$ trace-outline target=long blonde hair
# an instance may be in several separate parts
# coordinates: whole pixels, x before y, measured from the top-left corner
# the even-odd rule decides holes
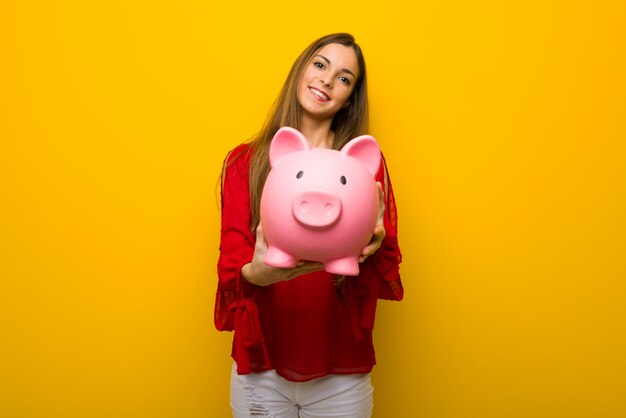
[[[334,133],[333,149],[340,149],[351,139],[368,132],[369,126],[369,118],[366,69],[365,62],[361,49],[351,34],[345,33],[337,33],[322,37],[310,44],[298,57],[293,64],[285,82],[264,124],[260,130],[251,140],[251,148],[252,156],[249,175],[251,222],[250,229],[254,232],[260,220],[259,209],[261,195],[263,187],[270,169],[269,162],[269,146],[276,131],[282,127],[287,126],[300,130],[300,119],[302,110],[297,98],[297,87],[304,69],[316,52],[328,44],[336,43],[353,48],[357,57],[358,67],[358,78],[349,100],[349,106],[340,109],[335,115],[331,124],[331,129]]]

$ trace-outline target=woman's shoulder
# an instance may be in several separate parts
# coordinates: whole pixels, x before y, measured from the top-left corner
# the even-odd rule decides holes
[[[252,153],[253,148],[251,143],[241,143],[234,148],[229,151],[226,156],[224,162],[227,167],[233,164],[242,164],[247,165],[251,159]]]

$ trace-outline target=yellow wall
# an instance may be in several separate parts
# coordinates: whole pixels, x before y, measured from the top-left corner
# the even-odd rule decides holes
[[[626,49],[625,8],[622,1],[445,1],[417,3],[394,1],[301,2],[295,1],[218,4],[208,1],[0,1],[0,417],[86,418],[225,417],[229,414],[227,395],[230,335],[217,333],[211,324],[219,230],[215,185],[224,153],[258,129],[294,58],[314,38],[333,31],[352,31],[365,50],[370,73],[372,132],[384,146],[397,194],[406,296],[402,303],[380,303],[376,334],[379,364],[375,370],[375,418],[480,418],[614,418],[626,416]]]

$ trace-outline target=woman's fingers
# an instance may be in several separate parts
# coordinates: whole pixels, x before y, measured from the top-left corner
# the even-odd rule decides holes
[[[253,261],[258,262],[262,262],[264,258],[267,248],[267,246],[260,223],[256,229],[256,240],[254,253],[253,257]]]
[[[385,203],[385,198],[383,188],[381,183],[377,181],[377,186],[379,201],[378,217],[378,221],[377,224],[381,224],[382,223],[384,219]]]
[[[375,253],[380,247],[386,235],[384,224],[384,213],[385,209],[383,188],[381,183],[377,181],[377,187],[379,199],[379,204],[377,222],[375,229],[374,229],[372,238],[370,242],[363,250],[359,258],[359,262],[363,262],[366,258]]]

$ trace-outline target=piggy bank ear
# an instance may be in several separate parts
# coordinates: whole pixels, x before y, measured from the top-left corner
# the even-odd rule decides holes
[[[374,177],[376,175],[380,167],[381,155],[380,149],[375,139],[368,135],[363,135],[351,140],[341,149],[341,153],[355,158],[361,161],[367,168]]]
[[[295,151],[300,151],[309,150],[310,146],[305,136],[297,130],[289,127],[284,127],[279,129],[273,137],[269,152],[270,165],[273,167],[286,155]]]

